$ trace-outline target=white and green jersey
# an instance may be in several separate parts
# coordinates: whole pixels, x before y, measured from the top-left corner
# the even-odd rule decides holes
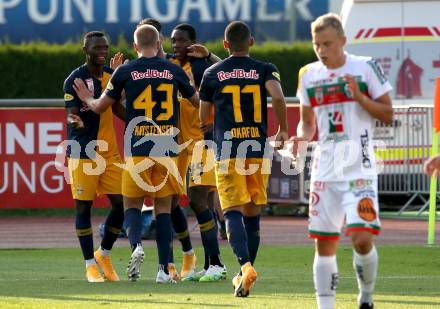
[[[312,107],[317,119],[317,124],[319,132],[318,146],[316,149],[312,166],[312,181],[343,181],[363,178],[372,179],[377,178],[376,165],[373,149],[372,138],[374,121],[371,115],[356,102],[351,97],[343,78],[347,74],[354,76],[357,81],[361,91],[367,96],[374,100],[388,92],[392,89],[381,68],[372,58],[355,56],[345,53],[346,61],[342,67],[335,69],[329,69],[319,61],[307,65],[299,71],[299,82],[297,95],[302,105]]]

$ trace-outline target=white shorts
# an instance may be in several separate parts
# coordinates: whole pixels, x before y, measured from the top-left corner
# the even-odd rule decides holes
[[[317,239],[330,240],[338,240],[344,221],[344,217],[346,220],[346,233],[347,235],[354,231],[367,231],[373,234],[378,235],[380,231],[379,208],[378,203],[377,184],[377,180],[365,179],[356,179],[358,180],[335,182],[329,182],[315,181],[311,183],[309,203],[309,237]]]

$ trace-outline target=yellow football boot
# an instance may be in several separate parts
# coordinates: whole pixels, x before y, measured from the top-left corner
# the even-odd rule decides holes
[[[242,274],[241,278],[234,277],[233,282],[235,290],[234,292],[234,296],[239,297],[246,297],[248,296],[253,285],[257,279],[257,273],[253,267],[250,262],[248,262],[241,267],[242,273]],[[234,284],[234,280],[235,278],[236,282]]]
[[[194,252],[189,254],[184,253],[183,255],[183,259],[181,272],[180,276],[182,279],[192,275],[195,271],[196,259]]]
[[[94,257],[97,263],[103,272],[106,280],[114,282],[116,281],[120,281],[119,277],[116,272],[113,266],[111,261],[110,256],[102,256],[100,251],[98,248],[98,250],[94,252]]]
[[[97,264],[93,264],[86,267],[86,277],[88,281],[89,282],[93,283],[104,282],[104,278],[101,275],[99,271],[98,266]]]

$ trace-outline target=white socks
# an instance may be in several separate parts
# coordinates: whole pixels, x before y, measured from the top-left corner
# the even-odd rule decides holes
[[[86,260],[85,259],[86,268],[94,264],[96,264],[96,262],[94,258]]]
[[[99,248],[101,255],[105,257],[105,256],[109,256],[111,251],[111,250],[104,249],[100,246]]]
[[[194,254],[194,250],[192,249],[188,250],[190,251],[184,251],[183,254],[190,255]]]
[[[313,267],[314,283],[316,292],[318,307],[320,309],[333,309],[335,306],[335,302],[336,288],[338,281],[338,271],[337,267],[336,256],[320,256],[316,253],[315,255]]]
[[[373,246],[372,250],[368,253],[364,255],[361,255],[354,250],[353,251],[353,266],[355,270],[356,275],[359,289],[360,292],[358,300],[359,303],[373,303],[372,295],[374,290],[376,279],[378,264],[378,257],[377,252],[375,247]]]

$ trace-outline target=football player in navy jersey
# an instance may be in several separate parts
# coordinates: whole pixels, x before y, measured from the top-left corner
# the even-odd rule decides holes
[[[212,132],[204,134],[200,128],[199,109],[192,106],[188,100],[180,98],[180,118],[179,125],[181,143],[191,142],[179,155],[178,166],[181,177],[186,178],[187,172],[190,171],[188,187],[189,205],[194,212],[199,225],[205,254],[204,268],[198,272],[186,270],[183,263],[181,275],[183,280],[207,282],[218,281],[226,278],[226,269],[220,258],[219,242],[217,236],[217,225],[213,213],[208,205],[213,203],[214,193],[216,189],[214,165],[214,150],[211,146]],[[171,39],[174,54],[167,56],[170,61],[182,67],[188,75],[192,76],[195,86],[199,87],[205,70],[212,64],[208,60],[190,56],[190,47],[196,44],[196,30],[189,24],[179,24],[172,30]],[[174,227],[180,226],[176,216]],[[172,214],[179,211],[177,204]],[[184,253],[184,262],[188,255]],[[186,236],[178,233],[177,236]]]
[[[230,57],[213,65],[205,71],[200,89],[201,106],[200,115],[202,128],[208,127],[214,122],[214,135],[213,139],[217,146],[216,163],[216,176],[217,188],[225,218],[229,242],[241,266],[241,272],[232,280],[235,290],[234,295],[240,297],[248,296],[251,288],[257,278],[257,274],[253,266],[259,246],[259,227],[261,207],[267,203],[266,187],[270,169],[270,160],[267,155],[270,151],[267,133],[267,94],[271,94],[273,107],[280,125],[276,140],[280,148],[288,138],[285,100],[280,83],[280,76],[277,69],[273,64],[261,62],[250,57],[249,50],[254,41],[246,24],[240,21],[229,23],[225,30],[224,47],[229,50]],[[214,119],[211,117],[214,109]]]
[[[113,163],[122,163],[115,137],[113,125],[113,113],[123,120],[125,116],[123,106],[117,103],[100,115],[94,113],[77,96],[73,87],[75,78],[82,79],[95,98],[99,97],[105,88],[113,71],[110,67],[104,66],[108,55],[108,41],[103,32],[94,31],[85,34],[83,49],[87,59],[86,63],[74,70],[64,82],[64,96],[65,106],[67,110],[68,138],[81,146],[78,152],[75,147],[68,147],[67,152],[72,194],[75,202],[76,216],[75,222],[77,234],[86,264],[86,277],[89,282],[103,282],[104,278],[100,274],[98,266],[102,269],[105,278],[110,281],[120,281],[114,269],[109,255],[113,245],[117,238],[123,223],[123,208],[121,192],[121,180],[122,170]],[[91,209],[96,193],[107,196],[111,203],[111,209],[105,222],[105,231],[100,248],[93,253],[93,239],[91,223]],[[122,54],[118,53],[111,61],[112,66],[116,66],[122,62]],[[96,170],[101,164],[104,168],[100,171],[95,172],[91,170],[87,172],[87,165]],[[87,145],[92,146],[90,153],[86,152]]]
[[[200,226],[205,252],[205,262],[202,270],[195,272],[196,258],[192,245],[186,217],[178,203],[178,196],[174,196],[171,216],[173,225],[177,238],[181,242],[183,254],[182,268],[179,276],[176,270],[172,252],[168,267],[174,278],[192,281],[217,281],[226,278],[226,269],[222,263],[220,257],[218,240],[214,236],[217,232],[217,226],[211,211],[207,209],[207,204],[213,202],[215,185],[214,169],[202,171],[206,163],[206,159],[213,158],[212,149],[206,149],[202,147],[196,147],[201,150],[201,158],[204,162],[191,162],[193,149],[196,142],[203,142],[204,136],[200,129],[200,122],[197,108],[193,107],[187,99],[180,99],[179,139],[181,143],[192,140],[188,147],[179,153],[178,166],[181,177],[185,183],[188,170],[192,165],[189,187],[190,206],[195,213]],[[190,24],[180,24],[173,29],[171,37],[174,54],[165,53],[161,45],[157,56],[166,58],[182,67],[192,79],[196,87],[199,87],[205,69],[213,63],[217,62],[221,59],[209,52],[207,48],[196,43],[196,31]],[[152,25],[161,33],[161,23],[150,17],[139,22],[138,26],[145,24]],[[197,185],[193,180],[193,174],[198,174]],[[163,35],[160,35],[160,42],[164,40]]]
[[[178,124],[179,113],[178,92],[197,107],[199,103],[198,95],[190,84],[189,79],[181,68],[165,59],[157,56],[160,46],[159,33],[153,26],[144,25],[137,28],[134,34],[134,46],[139,58],[117,68],[108,85],[106,92],[98,99],[93,99],[82,80],[75,80],[76,91],[92,110],[99,113],[119,100],[124,89],[126,101],[125,166],[122,177],[122,190],[129,241],[132,247],[132,254],[127,270],[129,280],[136,281],[140,275],[140,266],[143,260],[144,254],[141,244],[141,208],[145,197],[154,198],[154,207],[157,223],[156,239],[158,248],[159,266],[156,283],[175,283],[167,268],[172,238],[170,213],[172,196],[183,192],[182,183],[177,168],[177,155],[179,151],[176,128]]]

